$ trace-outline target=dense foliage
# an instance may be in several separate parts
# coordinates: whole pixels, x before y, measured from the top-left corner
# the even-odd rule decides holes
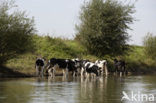
[[[129,26],[130,23],[133,23],[133,19],[134,20],[131,14],[135,13],[134,12],[134,6],[129,4],[125,5],[120,2],[119,2],[116,0],[92,0],[89,2],[87,2],[82,6],[80,16],[80,24],[78,25],[76,25],[77,32],[76,36],[76,40],[80,41],[80,43],[86,47],[89,53],[95,54],[97,56],[102,56],[107,54],[110,55],[119,55],[124,53],[124,51],[128,49],[128,47],[126,43],[129,38],[129,36],[127,33],[127,29],[130,29]]]
[[[29,50],[32,43],[31,42],[31,37],[30,35],[34,33],[35,29],[34,28],[34,23],[33,19],[28,18],[24,11],[23,12],[16,10],[14,12],[10,11],[16,7],[13,1],[8,1],[2,0],[4,1],[0,1],[0,64],[1,64],[10,58],[16,55],[16,54],[23,53]]]

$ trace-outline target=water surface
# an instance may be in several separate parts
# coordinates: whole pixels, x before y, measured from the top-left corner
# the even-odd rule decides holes
[[[153,76],[124,76],[126,77],[112,76],[90,79],[86,79],[78,77],[73,78],[73,77],[66,79],[60,76],[53,78],[55,79],[47,78],[23,78],[7,79],[1,78],[0,81],[0,103],[145,103],[149,101],[138,101],[140,102],[124,100],[122,102],[121,99],[123,97],[123,93],[121,92],[125,91],[130,96],[132,92],[136,93],[145,94],[153,94],[155,97],[154,99],[156,100],[156,84],[155,79],[156,81],[156,76],[152,75]],[[156,101],[155,102],[151,103],[156,103]]]

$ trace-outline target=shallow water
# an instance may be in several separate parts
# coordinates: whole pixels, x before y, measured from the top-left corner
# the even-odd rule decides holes
[[[154,76],[124,76],[126,77],[112,76],[90,79],[86,79],[78,77],[72,78],[74,77],[68,77],[70,78],[66,79],[60,76],[53,78],[55,79],[47,78],[18,78],[13,79],[1,78],[0,81],[0,103],[144,103],[149,102],[149,93],[150,94],[155,96],[153,102],[151,103],[156,103],[156,76],[152,75]],[[137,101],[135,100],[130,100],[124,99],[122,102],[121,99],[123,96],[123,91],[130,97],[132,93],[137,94]],[[148,98],[143,98],[142,102],[139,96],[142,94],[147,94]]]

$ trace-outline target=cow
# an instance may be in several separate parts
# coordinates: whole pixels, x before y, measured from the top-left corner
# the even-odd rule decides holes
[[[76,69],[76,73],[75,71],[73,75],[77,74],[76,75],[78,76],[80,72],[82,66],[81,62],[83,61],[81,60],[77,58],[76,59],[72,59],[72,63],[73,61]]]
[[[107,60],[96,60],[95,63],[100,69],[100,75],[103,75],[104,73],[105,70],[105,74],[107,77],[108,73],[107,64]]]
[[[35,63],[36,75],[37,76],[42,76],[43,78],[44,73],[45,63],[45,59],[43,58],[37,58]]]
[[[48,72],[51,76],[52,77],[56,76],[55,75],[56,68],[57,69],[59,69],[63,71],[63,76],[66,76],[64,77],[68,76],[68,72],[71,71],[73,72],[73,75],[75,75],[75,73],[77,70],[77,68],[75,66],[75,62],[69,59],[61,59],[51,58],[48,62],[47,66]]]
[[[94,76],[94,75],[99,76],[99,71],[100,69],[99,68],[95,63],[91,62],[87,62],[84,64],[84,68],[86,75],[87,79],[88,78],[90,73],[91,74]]]
[[[115,71],[116,73],[120,73],[120,77],[121,76],[123,72],[124,75],[126,72],[126,70],[125,65],[126,67],[125,61],[121,60],[114,59],[114,65]]]
[[[67,64],[68,62],[68,68],[67,66],[69,73],[71,71],[73,75],[74,78],[76,74],[77,76],[78,74],[78,69],[80,65],[79,62],[79,60],[75,59],[77,60],[74,60],[68,59]]]
[[[88,61],[89,62],[91,61],[84,59],[86,60],[81,60],[78,62],[79,64],[78,70],[80,74],[81,77],[83,77],[86,71],[86,69],[85,65]]]

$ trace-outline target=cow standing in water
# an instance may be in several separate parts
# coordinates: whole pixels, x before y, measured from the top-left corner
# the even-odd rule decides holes
[[[108,73],[107,64],[107,60],[96,60],[95,63],[100,69],[100,75],[103,75],[104,73],[105,70],[105,74],[107,77]]]
[[[68,59],[63,59],[51,58],[48,63],[47,66],[47,70],[50,76],[53,77],[55,76],[55,72],[57,69],[62,70],[63,74],[63,76],[67,77],[68,76],[68,72],[71,71],[73,72],[73,76],[75,76],[75,74],[77,71],[76,65],[74,64],[76,64],[75,61]]]
[[[91,73],[91,77],[94,78],[95,76],[99,76],[99,70],[100,70],[98,66],[94,63],[90,62],[87,62],[84,64],[85,70],[86,75],[85,75],[87,79]]]
[[[123,75],[121,74],[126,74],[125,61],[114,59],[114,63],[115,71],[117,74],[119,71],[121,77]]]
[[[35,63],[36,73],[37,76],[42,76],[42,78],[44,74],[45,60],[42,58],[37,58]]]

